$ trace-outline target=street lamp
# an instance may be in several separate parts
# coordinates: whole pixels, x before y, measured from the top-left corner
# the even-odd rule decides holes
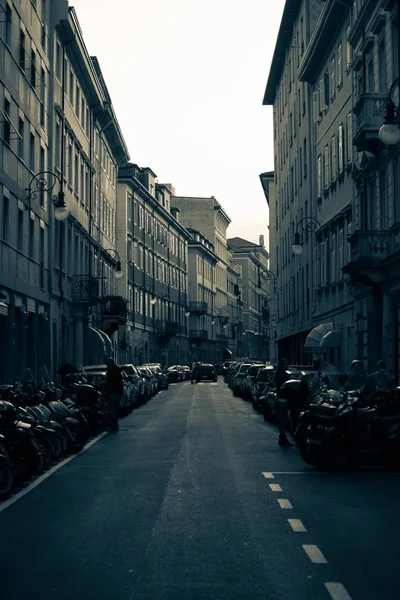
[[[42,194],[46,192],[52,193],[57,181],[59,184],[60,188],[58,193],[52,196],[52,200],[55,205],[54,211],[54,215],[57,220],[62,221],[66,220],[70,212],[65,203],[65,195],[62,189],[62,180],[57,174],[49,171],[42,171],[33,176],[29,183],[28,187],[26,190],[29,202],[29,210],[31,207],[31,201],[36,198],[38,193]]]
[[[144,290],[150,293],[151,294],[150,303],[150,304],[154,306],[157,302],[157,298],[154,295],[152,290],[148,284],[146,284],[142,286]]]
[[[187,308],[184,314],[185,314],[185,317],[189,317],[191,314],[188,308]]]
[[[307,237],[309,234],[314,233],[317,228],[320,227],[320,222],[316,218],[312,217],[304,217],[297,223],[292,249],[293,254],[298,255],[302,254],[303,250],[303,241],[301,236],[299,232],[299,226],[304,235]]]
[[[116,249],[110,248],[112,249],[104,249],[105,252],[110,253],[110,252],[114,253],[117,259],[116,262],[116,268],[114,274],[115,278],[120,280],[123,276],[123,271],[121,265],[120,255]]]
[[[400,141],[400,130],[398,120],[398,109],[393,102],[392,95],[395,86],[399,84],[399,76],[393,82],[390,88],[387,102],[385,106],[385,118],[384,123],[381,127],[378,134],[382,143],[388,146],[392,146],[397,145]]]
[[[274,280],[273,281],[274,288],[274,293],[275,293],[277,289],[276,282],[276,276],[271,270],[262,271],[262,273],[259,265],[259,272],[258,283],[257,287],[260,288],[262,287],[261,278],[261,277],[268,281]]]

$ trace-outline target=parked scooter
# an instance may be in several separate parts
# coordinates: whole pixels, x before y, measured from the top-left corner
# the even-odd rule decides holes
[[[326,470],[336,463],[344,459],[350,463],[360,463],[400,464],[400,387],[392,392],[381,392],[372,396],[362,397],[359,391],[345,392],[329,391],[325,400],[308,406],[299,418],[299,424],[295,434],[301,456],[305,462],[322,470]]]

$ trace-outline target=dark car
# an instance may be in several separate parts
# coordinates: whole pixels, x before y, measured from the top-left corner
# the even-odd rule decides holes
[[[211,364],[200,364],[197,368],[197,380],[198,382],[202,380],[211,380],[215,382],[217,381],[217,372],[215,366]]]

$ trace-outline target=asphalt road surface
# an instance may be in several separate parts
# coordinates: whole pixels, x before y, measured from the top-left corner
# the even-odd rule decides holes
[[[231,394],[221,380],[216,384],[175,384],[120,422],[120,432],[106,435],[48,477],[36,481],[36,487],[0,505],[0,600],[311,600],[387,600],[400,597],[398,573],[400,562],[400,474],[368,469],[358,473],[339,472],[319,473],[302,462],[295,446],[288,449],[278,447],[276,426],[265,423],[249,404]]]

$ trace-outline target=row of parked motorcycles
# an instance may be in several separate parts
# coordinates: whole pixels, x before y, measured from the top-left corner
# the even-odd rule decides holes
[[[345,384],[338,389],[332,389],[333,377],[322,371],[311,374],[305,374],[288,380],[281,387],[280,400],[286,400],[288,408],[288,429],[296,442],[302,459],[308,464],[324,471],[344,463],[351,466],[368,465],[385,465],[400,468],[400,387],[376,391],[370,393],[366,390],[347,390]],[[246,370],[247,386],[242,383],[242,393],[235,393],[253,402],[253,407],[263,413],[266,420],[273,420],[271,397],[276,397],[274,375],[270,365],[257,366],[257,369],[253,368],[254,376],[250,375],[251,369]],[[226,381],[231,388],[236,380],[234,372]]]
[[[104,394],[86,383],[74,383],[58,390],[49,380],[36,384],[33,377],[22,380],[18,380],[14,385],[0,385],[0,500],[8,496],[13,489],[31,477],[39,475],[50,467],[54,461],[81,451],[88,440],[104,431],[108,425],[108,414]]]

